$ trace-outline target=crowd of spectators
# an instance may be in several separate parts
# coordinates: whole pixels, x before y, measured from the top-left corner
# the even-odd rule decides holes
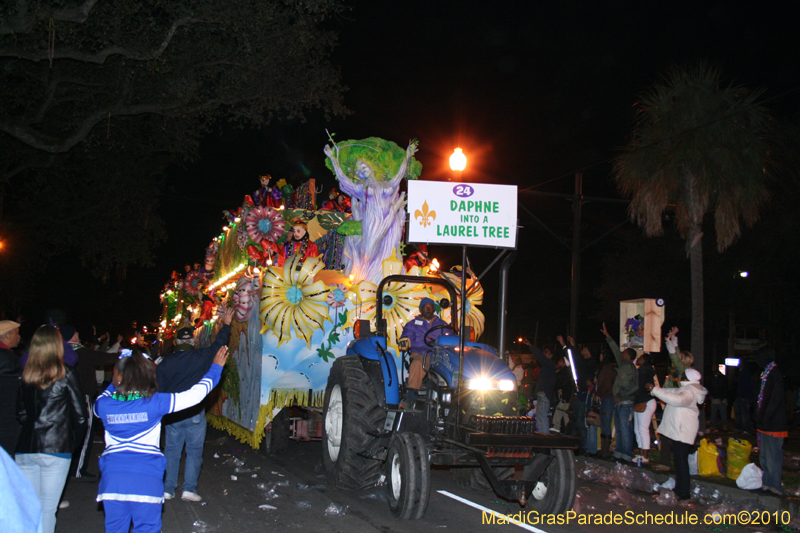
[[[128,531],[132,522],[135,530],[160,531],[162,502],[175,496],[181,455],[186,446],[187,458],[181,499],[192,502],[203,500],[197,493],[206,425],[205,413],[200,403],[218,382],[226,360],[233,309],[224,310],[215,341],[207,348],[194,348],[195,328],[179,329],[171,352],[157,353],[156,345],[149,346],[139,335],[127,343],[120,334],[114,337],[106,333],[98,337],[95,330],[85,344],[74,326],[45,324],[36,329],[28,343],[21,343],[21,321],[0,320],[0,461],[2,513],[1,530],[54,532],[58,509],[70,506],[62,497],[66,483],[72,477],[99,483],[97,501],[103,501],[107,531]],[[99,459],[100,473],[89,472],[88,466],[92,451],[93,429],[102,424],[106,447]],[[161,421],[165,414],[166,436],[166,459],[160,450]]]
[[[689,476],[688,457],[705,433],[727,430],[733,408],[736,431],[745,437],[757,434],[764,489],[779,495],[783,493],[781,480],[783,440],[788,437],[788,428],[800,425],[800,386],[786,393],[782,375],[776,364],[774,349],[768,346],[759,349],[752,361],[742,361],[734,380],[715,367],[706,380],[690,352],[679,347],[676,326],[670,329],[664,339],[667,363],[660,372],[655,368],[658,355],[619,345],[602,324],[602,342],[579,344],[570,336],[556,338],[557,343],[538,347],[525,338],[520,339],[525,347],[520,352],[506,355],[517,382],[522,415],[536,418],[537,431],[544,434],[557,433],[580,437],[579,454],[645,466],[650,464],[652,447],[660,450],[653,470],[676,472],[676,495],[682,499],[688,498]],[[704,427],[704,410],[710,411],[710,426]]]

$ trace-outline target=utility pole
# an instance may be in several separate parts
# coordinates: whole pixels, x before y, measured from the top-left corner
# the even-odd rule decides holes
[[[534,191],[527,189],[520,192],[541,196],[568,199],[573,201],[573,236],[571,244],[567,243],[524,205],[520,202],[520,210],[527,214],[552,236],[572,253],[571,306],[570,313],[569,334],[577,339],[578,312],[580,277],[580,269],[581,253],[587,249],[611,234],[630,221],[626,219],[599,237],[581,247],[580,228],[583,202],[599,202],[629,205],[627,200],[610,198],[590,197],[582,196],[582,173],[575,173],[575,191],[572,195]]]
[[[580,233],[582,201],[582,173],[575,173],[575,193],[573,199],[573,226],[572,251],[571,299],[569,335],[577,338],[578,309],[580,281],[580,262],[581,248]]]

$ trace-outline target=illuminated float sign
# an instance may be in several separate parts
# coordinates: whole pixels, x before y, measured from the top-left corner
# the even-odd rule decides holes
[[[408,181],[409,243],[434,243],[503,248],[516,248],[517,238],[517,187],[508,185],[419,181]]]

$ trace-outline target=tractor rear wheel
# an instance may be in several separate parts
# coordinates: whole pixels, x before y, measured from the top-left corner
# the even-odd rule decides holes
[[[323,448],[323,463],[329,484],[335,487],[349,489],[358,489],[374,486],[380,477],[380,461],[376,456],[377,438],[371,435],[382,429],[385,418],[385,412],[378,403],[376,393],[370,379],[363,369],[359,356],[351,355],[337,358],[331,368],[325,395],[323,414],[324,419],[322,440]]]

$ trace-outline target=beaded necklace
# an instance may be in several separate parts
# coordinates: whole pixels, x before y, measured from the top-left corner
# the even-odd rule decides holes
[[[140,399],[145,397],[141,392],[137,391],[131,391],[125,395],[119,395],[116,391],[112,394],[112,398],[119,401],[132,401]]]
[[[764,391],[768,375],[772,370],[775,366],[776,363],[773,361],[768,364],[765,368],[761,375],[761,385],[758,397],[758,405],[760,409],[763,401]]]
[[[295,254],[295,246],[298,242],[293,239],[289,239],[284,245],[285,249],[285,255],[287,259]],[[304,257],[308,247],[309,242],[308,233],[299,241],[301,244],[300,249],[296,252],[299,256]]]
[[[774,360],[765,367],[761,375],[761,385],[757,402],[759,412],[764,399],[764,393],[767,380],[769,373],[772,371],[776,364]],[[760,448],[760,439],[761,433],[757,432],[757,444]]]

